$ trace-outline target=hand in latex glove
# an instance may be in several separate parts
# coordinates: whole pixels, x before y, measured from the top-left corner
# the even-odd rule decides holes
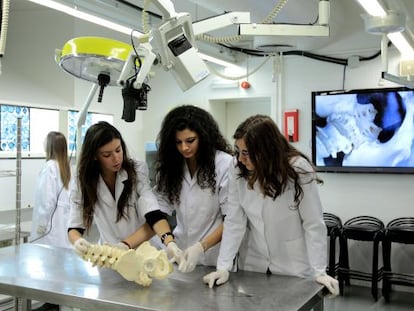
[[[331,295],[328,295],[329,298],[333,298],[337,296],[339,293],[339,288],[338,281],[330,276],[325,274],[324,274],[317,277],[316,278],[316,282],[317,282],[323,285],[329,290],[330,294]]]
[[[203,282],[207,284],[211,288],[215,285],[220,285],[228,281],[229,276],[229,272],[226,270],[217,270],[214,272],[212,272],[208,274],[203,277]]]
[[[182,257],[182,250],[179,248],[178,247],[175,242],[169,242],[167,246],[167,255],[171,262],[177,262],[177,264],[180,264]]]
[[[75,241],[73,245],[76,253],[80,256],[86,255],[86,254],[88,250],[91,245],[88,241],[83,238],[79,238],[79,239]]]
[[[187,248],[184,252],[182,256],[182,259],[178,267],[179,271],[187,273],[193,271],[197,263],[199,258],[201,257],[204,252],[204,248],[200,242],[198,242],[193,245]]]

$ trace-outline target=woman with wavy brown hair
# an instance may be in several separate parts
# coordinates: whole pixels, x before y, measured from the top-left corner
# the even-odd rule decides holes
[[[247,119],[238,126],[234,135],[237,158],[237,166],[230,174],[228,210],[224,223],[224,230],[216,271],[206,275],[203,279],[210,287],[227,281],[237,253],[239,252],[238,269],[273,274],[284,274],[313,279],[327,288],[333,297],[339,293],[338,281],[326,274],[327,250],[326,228],[323,218],[323,212],[317,186],[321,181],[317,176],[310,159],[289,143],[269,116],[256,115]]]

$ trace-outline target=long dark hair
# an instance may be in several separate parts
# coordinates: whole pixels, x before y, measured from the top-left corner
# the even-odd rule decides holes
[[[82,147],[78,167],[78,174],[79,188],[82,194],[83,214],[83,222],[87,229],[91,228],[95,206],[97,199],[97,186],[101,170],[100,164],[96,159],[96,154],[98,149],[106,144],[110,143],[114,139],[120,139],[123,154],[123,159],[122,168],[128,173],[128,178],[124,183],[124,188],[117,205],[117,217],[116,221],[119,221],[122,217],[126,217],[127,203],[137,183],[137,175],[135,169],[133,160],[129,158],[126,145],[119,131],[112,125],[104,121],[101,121],[89,127],[86,133]]]
[[[248,118],[238,126],[233,137],[235,139],[243,139],[248,150],[250,159],[255,168],[253,172],[249,172],[245,166],[240,162],[237,164],[241,171],[240,176],[248,180],[248,186],[252,189],[256,180],[260,183],[261,192],[265,195],[275,199],[285,191],[288,185],[289,181],[293,181],[295,190],[294,200],[298,208],[303,196],[303,191],[300,178],[300,174],[314,174],[314,170],[311,172],[303,170],[299,170],[292,165],[292,159],[296,157],[303,157],[313,169],[313,165],[307,156],[298,150],[286,140],[275,123],[270,117],[263,115],[256,115]],[[323,183],[315,174],[308,182],[314,180],[318,183]]]
[[[199,145],[196,160],[198,169],[197,174],[197,182],[201,188],[210,188],[214,194],[216,185],[215,160],[215,154],[217,150],[232,154],[231,147],[221,133],[217,123],[209,112],[195,106],[189,105],[183,105],[175,108],[166,115],[162,123],[160,132],[157,137],[157,158],[156,162],[157,190],[166,195],[171,203],[180,203],[179,197],[181,190],[184,171],[185,160],[178,150],[176,144],[176,132],[188,129],[197,133],[199,140]]]

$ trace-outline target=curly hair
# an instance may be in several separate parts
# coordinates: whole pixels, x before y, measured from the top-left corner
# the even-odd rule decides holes
[[[231,147],[221,133],[218,125],[210,113],[202,109],[192,105],[183,105],[175,108],[166,115],[162,123],[160,132],[157,137],[156,180],[157,190],[161,193],[165,194],[170,203],[179,203],[184,171],[185,160],[178,150],[176,144],[176,135],[177,131],[182,131],[186,129],[196,132],[199,138],[199,144],[198,151],[196,155],[197,169],[197,183],[202,188],[210,188],[214,194],[216,185],[215,160],[215,153],[219,150],[227,153],[232,154]]]
[[[83,208],[83,223],[88,230],[92,224],[94,211],[97,200],[97,186],[101,170],[100,164],[96,159],[97,150],[101,147],[109,143],[114,139],[120,139],[123,154],[122,168],[128,173],[128,178],[124,183],[124,188],[117,205],[117,217],[116,221],[119,221],[122,217],[126,217],[127,202],[133,193],[137,183],[137,174],[135,169],[135,165],[133,160],[129,158],[126,145],[119,131],[112,125],[104,121],[101,121],[88,128],[85,136],[80,155],[78,167],[78,176],[79,188],[82,194]]]
[[[249,187],[252,189],[255,182],[258,181],[260,185],[261,191],[264,195],[275,199],[283,193],[288,185],[289,181],[293,181],[295,190],[294,200],[297,208],[303,197],[303,190],[301,184],[300,175],[310,174],[314,172],[300,170],[292,165],[292,159],[298,157],[302,157],[313,167],[314,167],[309,158],[298,150],[291,144],[286,139],[282,134],[275,123],[270,117],[263,115],[256,115],[248,118],[238,126],[233,136],[234,139],[243,139],[248,150],[250,159],[255,168],[253,172],[249,172],[245,166],[239,161],[237,165],[241,169],[240,177],[247,178]],[[315,180],[318,184],[324,182],[315,175],[308,182]]]

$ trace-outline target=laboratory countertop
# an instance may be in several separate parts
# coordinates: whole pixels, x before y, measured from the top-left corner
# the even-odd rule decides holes
[[[74,250],[34,244],[21,244],[0,249],[0,293],[29,300],[45,301],[86,310],[189,310],[284,310],[323,310],[322,286],[313,281],[289,276],[273,275],[242,271],[231,273],[229,281],[222,285],[211,289],[202,282],[202,277],[215,269],[211,267],[198,267],[191,273],[180,273],[177,269],[165,280],[156,280],[148,287],[143,287],[134,282],[127,281],[115,271],[106,268],[96,267],[78,257]]]

